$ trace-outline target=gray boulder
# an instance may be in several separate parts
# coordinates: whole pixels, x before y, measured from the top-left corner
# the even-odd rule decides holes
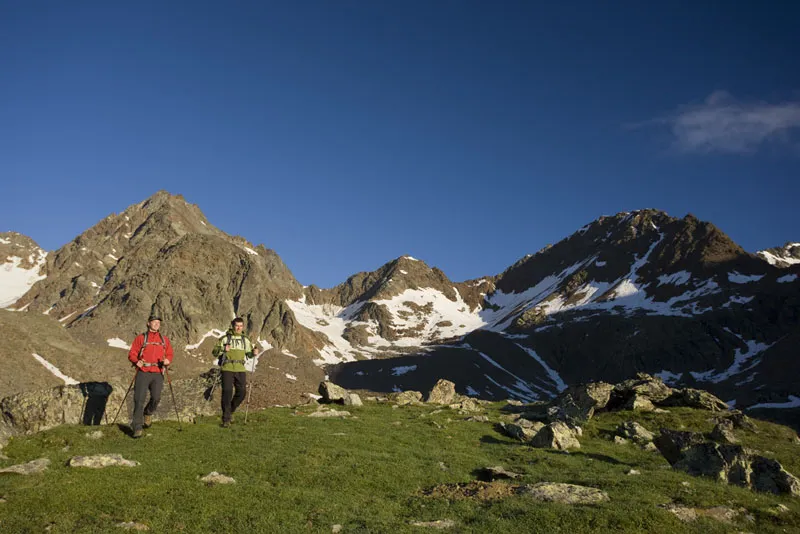
[[[543,502],[556,502],[566,504],[595,504],[610,500],[607,493],[599,489],[577,485],[561,483],[542,482],[531,485],[524,485],[519,487],[518,493]]]
[[[232,484],[236,482],[233,478],[215,471],[212,472],[199,479],[209,486],[217,484]]]
[[[637,373],[636,378],[624,381],[615,385],[611,393],[612,400],[617,398],[617,402],[624,405],[634,395],[647,399],[654,403],[658,403],[669,397],[674,391],[659,378],[643,373]]]
[[[486,467],[481,469],[480,472],[482,479],[491,481],[501,479],[514,479],[523,475],[513,472],[507,470],[501,466],[494,466],[492,467]]]
[[[11,424],[7,423],[0,418],[0,452],[5,447],[10,439],[15,433],[14,429]]]
[[[51,463],[48,458],[41,458],[22,464],[14,465],[6,468],[0,469],[0,473],[9,473],[25,475],[38,474],[44,472]]]
[[[633,441],[638,444],[642,445],[649,442],[652,442],[654,438],[654,434],[637,422],[631,421],[628,421],[621,423],[617,429],[617,434],[622,437]]]
[[[319,393],[322,397],[322,401],[327,403],[336,402],[344,402],[344,400],[349,394],[347,390],[329,381],[320,382]]]
[[[579,424],[583,424],[589,420],[593,416],[595,408],[593,399],[581,401],[577,401],[571,394],[567,393],[558,397],[547,410],[547,420],[550,422],[561,421],[566,423]]]
[[[672,467],[696,476],[707,476],[728,483],[747,487],[757,491],[800,496],[800,480],[784,470],[780,463],[774,460],[759,456],[739,445],[721,444],[703,440],[701,434],[675,431],[662,429],[660,436],[656,438],[655,443]]]
[[[324,410],[310,413],[307,417],[321,418],[348,417],[351,415],[350,412],[342,410]]]
[[[115,466],[124,467],[134,467],[139,465],[139,462],[125,459],[120,454],[101,454],[90,456],[76,456],[69,459],[68,464],[71,467],[102,468]]]
[[[753,459],[751,464],[753,473],[751,477],[751,487],[757,491],[766,492],[777,494],[789,494],[793,496],[800,496],[800,480],[796,477],[784,470],[781,464],[775,460],[758,456]]]
[[[533,421],[520,417],[514,421],[514,423],[525,429],[529,429],[535,433],[545,426],[545,424],[539,421]]]
[[[426,402],[436,404],[448,405],[452,404],[456,401],[457,397],[455,389],[455,385],[453,382],[443,379],[439,379],[427,396]]]
[[[435,530],[445,530],[453,528],[456,526],[456,522],[450,519],[442,519],[444,520],[424,521],[411,521],[409,524],[414,527],[431,528]]]
[[[465,412],[479,412],[484,410],[483,405],[476,399],[468,397],[460,397],[456,403],[450,404],[449,408]]]
[[[727,404],[717,397],[707,391],[689,388],[674,390],[670,396],[656,403],[665,406],[670,406],[687,407],[710,410],[711,411],[726,411],[729,409]]]
[[[553,401],[553,405],[559,405],[562,399],[570,398],[570,402],[576,406],[580,413],[586,416],[584,420],[588,420],[596,410],[604,409],[609,402],[614,385],[604,382],[595,382],[570,386],[565,390]]]
[[[537,432],[535,436],[530,440],[530,445],[536,448],[549,448],[561,450],[566,450],[572,448],[580,448],[580,444],[576,438],[572,429],[563,422],[555,422],[547,425]]]
[[[742,411],[738,410],[732,410],[728,418],[732,422],[734,429],[742,429],[747,430],[753,432],[758,431],[755,425],[749,417],[745,415]]]
[[[724,419],[718,423],[717,423],[710,434],[710,438],[718,443],[727,444],[736,444],[738,441],[733,432],[733,422],[729,419]]]
[[[705,440],[701,433],[681,431],[666,429],[661,429],[660,435],[654,438],[653,442],[669,463],[673,465],[681,458],[683,451],[694,445],[703,443]]]
[[[655,407],[652,401],[648,397],[638,394],[634,394],[630,396],[622,408],[628,410],[646,412],[654,411]]]
[[[144,524],[132,521],[128,522],[120,522],[115,525],[116,526],[127,530],[146,531],[150,530],[148,526]]]
[[[520,425],[512,423],[499,423],[498,427],[501,433],[508,436],[521,441],[530,441],[544,425],[539,422],[540,427],[534,429],[534,427],[529,428],[523,427]]]
[[[408,390],[409,391],[398,392],[392,393],[388,395],[388,400],[400,406],[405,405],[413,404],[417,404],[421,403],[423,397],[422,393],[418,391]]]
[[[362,400],[361,400],[360,396],[354,393],[349,393],[344,399],[344,405],[351,406],[362,406],[363,404]]]

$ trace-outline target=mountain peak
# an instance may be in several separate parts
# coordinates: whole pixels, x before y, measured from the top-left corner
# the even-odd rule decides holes
[[[39,247],[37,243],[25,235],[15,232],[0,232],[0,265],[3,269],[3,279],[0,285],[0,307],[5,307],[12,304],[29,290],[35,282],[45,277],[47,253]]]
[[[782,268],[788,267],[792,265],[800,264],[800,242],[787,242],[781,247],[777,247],[771,248],[757,252],[757,255],[772,265]]]

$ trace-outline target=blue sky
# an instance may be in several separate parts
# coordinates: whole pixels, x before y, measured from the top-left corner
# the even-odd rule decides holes
[[[601,8],[596,2],[368,1],[282,2],[35,2],[12,0],[0,3],[0,230],[22,232],[52,251],[105,217],[164,189],[197,204],[215,226],[277,251],[301,283],[331,287],[358,271],[372,270],[405,253],[439,267],[455,281],[498,273],[524,255],[561,239],[599,216],[652,206],[682,218],[687,212],[714,223],[750,252],[800,239],[796,206],[800,197],[800,40],[795,36],[800,4],[792,2],[726,4],[689,2],[616,2]]]

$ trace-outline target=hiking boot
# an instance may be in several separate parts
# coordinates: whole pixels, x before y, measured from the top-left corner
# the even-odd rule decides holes
[[[143,422],[144,422],[144,428],[148,428],[151,427],[152,421],[152,415],[145,414]]]
[[[136,429],[133,434],[133,438],[135,438],[137,439],[142,437],[143,435],[143,430],[141,429]]]
[[[221,425],[222,428],[228,428],[231,426],[231,422],[229,421],[223,421]]]

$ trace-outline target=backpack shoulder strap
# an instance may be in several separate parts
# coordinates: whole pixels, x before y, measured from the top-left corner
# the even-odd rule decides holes
[[[141,360],[142,358],[143,353],[147,343],[147,331],[143,332],[145,333],[140,334],[143,338],[141,347],[140,348],[138,353],[137,360]]]

